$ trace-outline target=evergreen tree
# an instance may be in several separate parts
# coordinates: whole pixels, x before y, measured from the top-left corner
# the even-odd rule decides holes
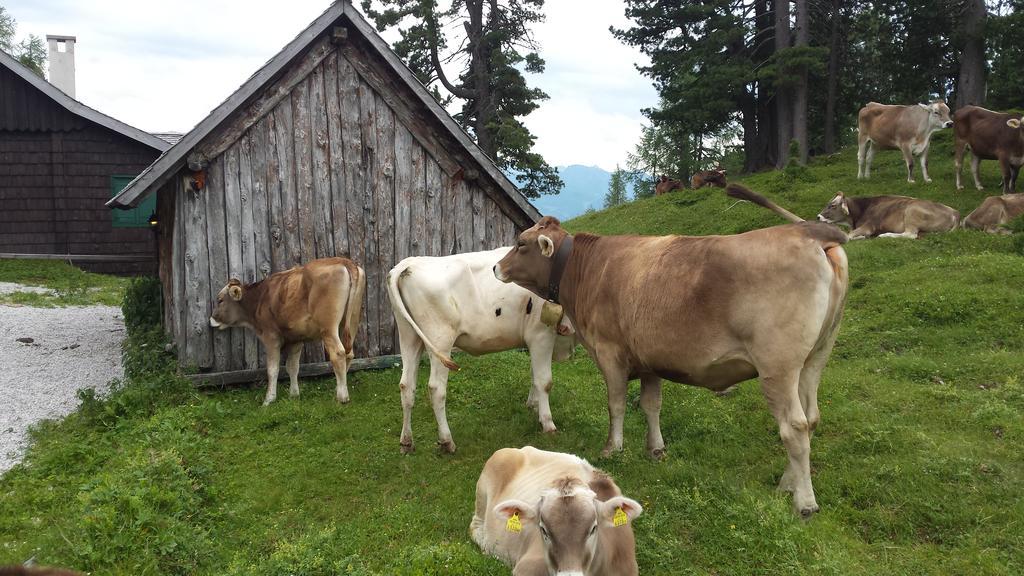
[[[46,48],[41,38],[31,34],[19,43],[15,43],[15,39],[17,24],[15,19],[4,7],[0,5],[0,49],[9,54],[40,77],[45,77],[44,70],[47,58]]]
[[[604,208],[609,208],[623,204],[628,201],[626,189],[626,173],[617,165],[615,170],[611,175],[609,183],[609,188],[604,201]]]
[[[504,170],[514,171],[524,194],[530,197],[559,192],[563,186],[556,170],[533,150],[535,137],[520,120],[534,111],[547,96],[543,91],[528,86],[523,72],[539,73],[544,71],[544,62],[537,53],[538,47],[530,33],[530,26],[543,20],[543,0],[507,0],[503,2],[479,0],[453,0],[449,8],[441,9],[436,0],[362,0],[362,7],[379,29],[398,28],[402,38],[392,47],[443,104],[448,104],[454,97],[465,102],[456,120],[475,137],[478,145]],[[461,68],[458,77],[450,80],[444,68],[446,64]],[[458,30],[450,38],[445,30]],[[441,87],[448,95],[442,96]]]

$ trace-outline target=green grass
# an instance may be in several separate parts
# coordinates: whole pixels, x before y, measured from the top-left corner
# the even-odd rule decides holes
[[[0,259],[0,281],[47,288],[54,292],[43,294],[25,291],[21,291],[0,295],[0,304],[8,304],[37,307],[50,307],[73,306],[101,304],[115,306],[120,305],[124,290],[129,279],[86,272],[65,262],[50,260]]]
[[[134,336],[131,384],[121,384],[109,400],[88,399],[83,409],[62,422],[42,425],[24,464],[0,479],[0,563],[27,559],[88,569],[97,574],[501,574],[502,565],[482,555],[468,537],[475,482],[484,461],[497,447],[529,445],[582,455],[613,475],[626,494],[641,501],[646,511],[634,524],[642,574],[1020,574],[1024,567],[1024,263],[1015,238],[961,231],[917,240],[883,239],[848,244],[851,284],[844,325],[820,389],[822,421],[812,443],[812,467],[820,513],[807,523],[793,516],[788,497],[774,492],[786,455],[755,381],[724,398],[684,385],[665,385],[662,424],[669,453],[664,462],[651,462],[643,451],[645,425],[634,382],[626,417],[625,453],[603,460],[598,454],[608,431],[604,384],[583,351],[554,368],[553,415],[561,432],[546,436],[524,403],[528,390],[528,357],[519,351],[479,358],[458,357],[463,370],[452,375],[447,406],[459,453],[442,457],[433,447],[436,430],[426,395],[426,370],[422,370],[414,421],[418,452],[404,457],[397,450],[401,416],[396,369],[351,376],[352,404],[342,407],[333,401],[333,380],[304,381],[302,398],[260,408],[262,389],[238,389],[199,395],[167,373],[167,360],[153,335]],[[953,191],[948,140],[943,137],[932,152],[933,185],[907,185],[896,153],[878,153],[873,181],[856,182],[853,151],[814,164],[804,172],[755,174],[744,182],[804,216],[813,216],[837,189],[852,194],[908,193],[945,202],[967,213],[985,194]],[[606,233],[732,233],[780,222],[771,212],[725,198],[719,189],[676,193],[576,219],[568,228]],[[994,190],[999,182],[992,162],[986,164],[985,181]]]

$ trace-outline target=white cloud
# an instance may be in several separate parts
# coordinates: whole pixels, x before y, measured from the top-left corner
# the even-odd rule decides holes
[[[283,5],[280,1],[178,0],[170,2],[119,0],[9,0],[3,4],[19,22],[19,36],[55,34],[76,35],[77,96],[83,103],[147,131],[188,131],[329,6],[329,0],[292,0]],[[544,9],[548,19],[534,30],[547,66],[545,73],[530,79],[550,96],[525,122],[537,137],[537,148],[552,164],[595,164],[609,170],[622,161],[640,136],[641,108],[656,105],[656,95],[648,80],[638,73],[633,64],[644,56],[613,39],[607,26],[626,26],[621,0],[590,0],[582,11],[580,2],[548,0]]]

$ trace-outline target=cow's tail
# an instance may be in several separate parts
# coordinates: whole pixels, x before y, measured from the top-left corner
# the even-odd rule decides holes
[[[353,262],[349,261],[346,266],[349,276],[350,282],[343,320],[341,339],[349,360],[354,357],[354,342],[361,318],[363,301],[366,290],[366,279],[364,269]]]
[[[438,350],[422,331],[409,312],[401,295],[399,284],[401,278],[411,272],[405,262],[401,262],[388,273],[388,290],[394,312],[412,327],[430,353],[437,357],[449,370],[455,371],[459,370],[459,366],[447,355]]]
[[[796,223],[804,222],[804,219],[775,204],[763,196],[754,192],[747,188],[738,184],[733,183],[726,186],[726,194],[730,197],[742,200],[746,200],[775,212],[788,221]]]

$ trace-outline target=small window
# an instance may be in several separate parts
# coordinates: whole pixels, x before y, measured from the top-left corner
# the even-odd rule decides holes
[[[135,208],[127,210],[117,209],[111,209],[112,221],[112,226],[116,228],[132,228],[139,227],[146,228],[150,227],[149,218],[156,210],[156,194],[154,193],[145,199]],[[114,175],[111,179],[111,197],[115,196],[123,190],[136,176]]]

